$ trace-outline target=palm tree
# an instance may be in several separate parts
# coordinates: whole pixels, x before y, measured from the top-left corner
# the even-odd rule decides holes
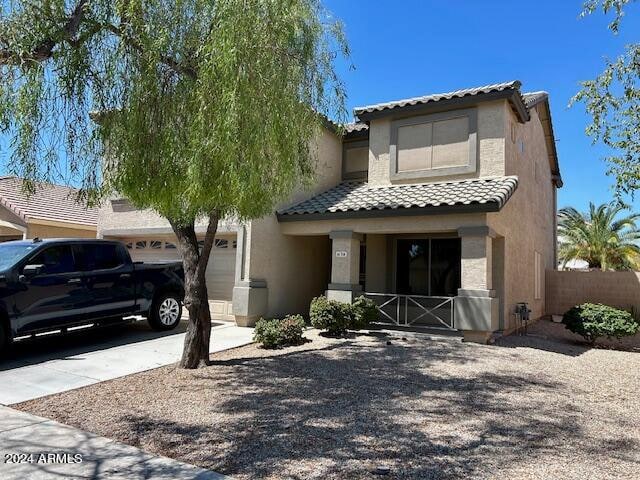
[[[618,218],[625,208],[619,205],[603,204],[597,207],[591,202],[588,213],[582,213],[571,207],[562,208],[558,215],[559,256],[564,265],[571,260],[582,260],[588,263],[589,268],[598,268],[602,270],[638,270],[640,266],[640,231],[636,225],[636,221],[640,220],[640,214],[634,213]]]

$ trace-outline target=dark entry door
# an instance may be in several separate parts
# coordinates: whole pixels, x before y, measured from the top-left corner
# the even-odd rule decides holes
[[[432,239],[397,239],[396,288],[396,293],[407,295],[443,296],[456,296],[461,282],[461,243],[459,238],[436,238]]]
[[[461,244],[459,238],[434,238],[432,239],[398,239],[396,247],[396,293],[410,296],[398,298],[394,305],[396,309],[395,313],[400,324],[416,324],[441,327],[451,325],[452,311],[452,302],[446,298],[456,296],[461,280],[460,260],[461,256]]]
[[[408,295],[429,295],[429,239],[399,239],[397,245],[396,293]]]

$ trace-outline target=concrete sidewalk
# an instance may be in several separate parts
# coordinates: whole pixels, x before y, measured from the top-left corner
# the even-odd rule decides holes
[[[172,480],[192,479],[205,480],[220,480],[228,478],[217,473],[164,457],[156,456],[130,446],[43,418],[0,406],[0,480],[39,480],[86,479],[135,480],[139,479]]]
[[[9,405],[81,387],[174,363],[180,359],[184,340],[184,324],[177,331],[160,334],[151,331],[144,324],[138,325],[133,324],[115,333],[78,333],[71,347],[64,343],[61,347],[54,343],[64,342],[64,337],[47,339],[48,344],[43,341],[30,348],[36,352],[17,352],[15,358],[0,362],[0,404]],[[247,344],[252,341],[253,328],[236,327],[233,323],[220,323],[212,329],[211,353]]]

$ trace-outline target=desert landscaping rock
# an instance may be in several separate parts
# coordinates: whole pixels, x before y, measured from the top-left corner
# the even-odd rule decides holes
[[[273,351],[251,345],[214,354],[212,367],[193,371],[165,367],[21,404],[17,408],[69,424],[162,455],[239,478],[369,479],[378,466],[388,467],[390,473],[380,478],[415,479],[469,478],[522,479],[639,479],[640,468],[640,353],[588,348],[572,337],[559,335],[564,327],[547,322],[531,327],[529,336],[505,336],[490,346],[462,343],[459,338],[430,338],[356,334],[340,339],[325,338],[310,330],[304,334],[313,341],[300,346]]]

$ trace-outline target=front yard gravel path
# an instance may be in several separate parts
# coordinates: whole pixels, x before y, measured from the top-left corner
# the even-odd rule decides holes
[[[250,345],[212,355],[213,367],[187,372],[169,366],[21,404],[17,408],[97,433],[159,455],[167,456],[241,479],[369,479],[373,478],[402,479],[484,478],[499,479],[640,479],[640,353],[587,348],[566,338],[554,339],[559,327],[546,322],[533,328],[529,337],[507,336],[491,346],[462,343],[459,338],[432,339],[416,336],[357,335],[343,339],[327,339],[310,330],[304,334],[313,341],[297,347],[270,352]],[[379,466],[389,467],[390,473],[382,478],[371,473]]]

